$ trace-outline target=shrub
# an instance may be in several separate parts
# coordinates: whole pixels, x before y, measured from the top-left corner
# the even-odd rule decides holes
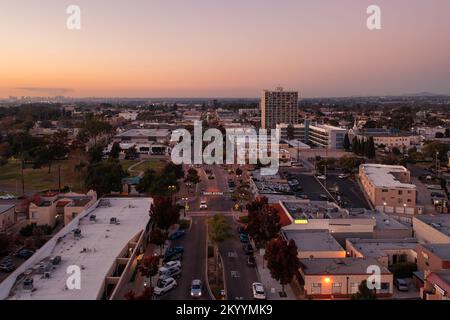
[[[179,222],[179,228],[182,229],[188,229],[190,226],[190,220],[182,219]]]
[[[239,218],[239,222],[244,223],[242,224],[246,224],[250,221],[249,220],[248,216],[242,216]]]
[[[417,266],[415,263],[407,262],[401,262],[391,266],[390,269],[393,274],[395,278],[409,278],[413,276],[413,272],[417,271]]]

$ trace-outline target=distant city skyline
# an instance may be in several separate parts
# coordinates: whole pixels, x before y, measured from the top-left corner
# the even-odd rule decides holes
[[[450,2],[445,0],[356,1],[352,0],[308,1],[290,0],[256,1],[159,0],[126,2],[120,1],[96,1],[78,0],[71,2],[44,0],[39,2],[22,0],[2,0],[0,4],[0,36],[3,45],[0,54],[0,99],[12,96],[45,96],[149,98],[165,97],[202,98],[258,98],[262,89],[274,89],[278,86],[297,91],[300,98],[403,95],[425,92],[436,94],[450,94],[450,37]],[[366,8],[372,4],[380,5],[382,14],[382,30],[371,31],[366,28]],[[70,3],[81,7],[81,31],[71,31],[66,28],[66,8]]]

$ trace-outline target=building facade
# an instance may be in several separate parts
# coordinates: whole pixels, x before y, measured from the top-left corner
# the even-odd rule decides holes
[[[276,91],[263,90],[260,103],[261,115],[261,128],[266,129],[275,129],[277,124],[283,123],[294,124],[299,124],[298,92],[294,91],[284,91],[283,88],[277,88]]]
[[[380,211],[387,213],[392,213],[402,215],[412,215],[416,213],[416,186],[410,183],[410,173],[404,166],[397,166],[377,164],[362,164],[359,169],[359,176],[363,189],[373,206]]]

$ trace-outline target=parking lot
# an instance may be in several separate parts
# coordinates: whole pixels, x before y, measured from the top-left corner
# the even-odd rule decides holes
[[[326,195],[329,200],[333,200],[325,189],[325,186],[334,198],[343,208],[363,208],[370,209],[370,206],[364,196],[363,192],[360,188],[354,177],[339,178],[339,173],[334,173],[328,174],[326,180],[319,180],[311,174],[291,173],[290,179],[296,179],[299,184],[299,190],[295,192],[298,197],[315,201],[321,201],[326,200]]]

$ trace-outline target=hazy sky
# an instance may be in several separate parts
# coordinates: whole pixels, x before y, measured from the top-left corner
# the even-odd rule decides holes
[[[423,92],[444,93],[450,94],[450,0],[175,0],[132,0],[128,1],[98,0],[0,0],[0,97],[27,95],[109,96],[138,97],[257,97],[263,88],[273,88],[279,85],[299,91],[303,97],[396,94]],[[371,4],[378,4],[382,10],[382,31],[369,31],[366,26],[366,8]],[[71,31],[66,28],[66,7],[74,3],[81,7],[82,26],[80,31]]]

